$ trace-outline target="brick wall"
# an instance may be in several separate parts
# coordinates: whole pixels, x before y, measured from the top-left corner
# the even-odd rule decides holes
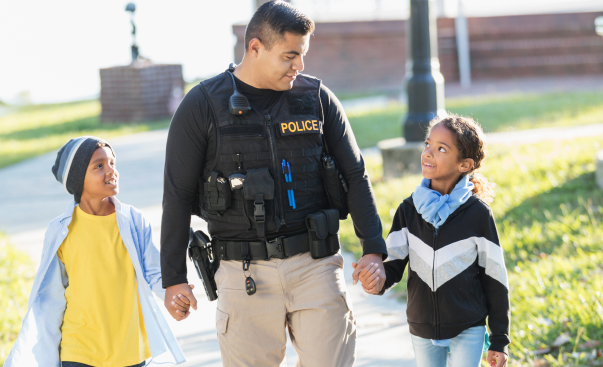
[[[169,109],[175,87],[181,91],[184,86],[181,65],[155,64],[148,62],[138,62],[130,65],[100,69],[101,87],[101,93],[100,98],[102,107],[101,122],[134,122],[156,120],[170,118],[173,112]]]
[[[603,12],[551,14],[468,18],[472,75],[473,80],[533,76],[549,76],[575,74],[603,74],[603,38],[595,33],[594,19]],[[404,82],[406,54],[406,20],[387,21],[318,23],[310,44],[310,50],[305,59],[305,73],[319,77],[332,89],[339,92],[376,91],[399,91]],[[438,29],[438,45],[441,71],[447,82],[459,81],[454,18],[440,18],[437,23]],[[245,25],[235,25],[232,32],[238,37],[235,49],[235,60],[239,63],[243,55]]]

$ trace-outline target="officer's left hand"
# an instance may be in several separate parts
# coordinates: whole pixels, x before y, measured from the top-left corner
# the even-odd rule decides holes
[[[386,277],[382,259],[382,254],[366,254],[359,260],[352,275],[354,285],[358,282],[360,273],[365,269],[369,270],[371,267],[371,263],[377,264],[379,271],[379,279],[377,284],[375,288],[380,291],[383,287],[385,283]]]

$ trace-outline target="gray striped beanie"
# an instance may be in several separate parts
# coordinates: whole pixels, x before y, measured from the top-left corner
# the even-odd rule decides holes
[[[56,160],[52,168],[52,172],[57,180],[62,183],[65,190],[68,194],[74,195],[74,200],[79,204],[82,194],[85,175],[91,158],[99,143],[104,144],[110,148],[115,156],[113,149],[105,140],[92,136],[83,136],[69,140],[58,152]]]

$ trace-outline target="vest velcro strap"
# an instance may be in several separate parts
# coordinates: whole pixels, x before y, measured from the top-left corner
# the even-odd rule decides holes
[[[225,221],[230,223],[237,224],[248,223],[248,220],[246,216],[242,216],[222,215],[223,216],[206,213],[205,212],[205,217],[207,217],[207,219],[212,219],[221,221]]]
[[[312,209],[303,210],[290,212],[286,212],[285,215],[285,220],[288,221],[293,221],[305,218],[310,214],[317,212],[316,208],[312,208]]]
[[[280,154],[284,159],[290,158],[305,157],[314,156],[322,154],[322,147],[317,147],[313,148],[305,148],[290,150],[284,150],[280,152]]]
[[[295,190],[300,189],[311,188],[317,186],[322,182],[321,178],[316,178],[318,179],[303,180],[283,183],[285,191],[286,190]]]
[[[213,242],[213,251],[220,260],[242,260],[246,259],[253,260],[268,260],[272,257],[283,259],[302,253],[309,252],[309,243],[307,232],[302,234],[289,237],[279,237],[275,239],[266,241],[223,241],[216,238]]]
[[[256,152],[240,154],[222,155],[220,156],[220,160],[222,163],[237,162],[251,161],[264,160],[270,160],[271,156],[269,150],[264,152]]]
[[[307,164],[303,165],[299,165],[295,166],[295,172],[291,172],[294,173],[308,173],[318,171],[320,170],[321,166],[320,162],[316,162],[316,163]]]
[[[295,195],[295,197],[296,205],[301,206],[301,205],[305,205],[311,203],[322,201],[325,197],[323,193],[319,193],[321,194],[309,195]]]
[[[256,194],[254,202],[254,218],[256,223],[258,238],[263,239],[265,238],[265,222],[266,216],[264,196],[263,194]]]

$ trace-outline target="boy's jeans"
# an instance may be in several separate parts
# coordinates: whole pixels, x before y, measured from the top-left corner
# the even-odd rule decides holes
[[[94,367],[82,363],[76,362],[61,362],[61,367]],[[141,367],[145,366],[146,361],[144,361],[139,364],[131,366],[126,366],[129,367]]]
[[[451,339],[450,345],[451,367],[479,367],[483,351],[485,331],[485,326],[478,326],[467,329],[456,337]],[[411,334],[417,367],[447,367],[448,347],[438,346],[434,345],[430,339],[424,339]]]

